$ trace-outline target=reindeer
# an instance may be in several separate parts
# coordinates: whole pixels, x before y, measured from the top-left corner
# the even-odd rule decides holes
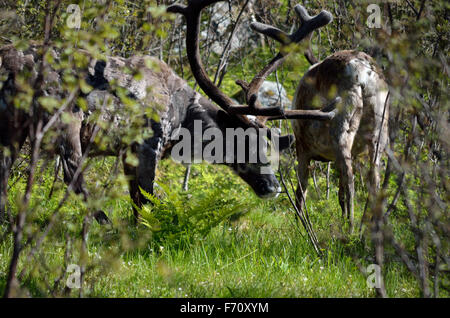
[[[294,109],[314,109],[320,104],[337,96],[342,97],[342,102],[337,106],[336,115],[331,121],[327,122],[294,120],[293,124],[296,141],[296,148],[298,163],[297,172],[300,180],[297,190],[297,205],[301,209],[305,203],[308,183],[310,160],[317,160],[326,162],[334,161],[339,174],[339,200],[343,218],[349,220],[351,233],[354,226],[354,177],[352,165],[353,158],[362,154],[368,149],[369,157],[369,199],[373,198],[380,184],[380,170],[381,156],[385,149],[388,142],[388,131],[389,99],[388,86],[380,69],[372,58],[365,53],[352,50],[345,50],[336,52],[321,62],[312,65],[302,78],[297,88],[292,105]]]
[[[177,130],[183,128],[188,130],[191,137],[197,134],[203,135],[207,129],[216,129],[221,131],[224,139],[227,129],[242,128],[249,132],[249,140],[260,133],[257,129],[247,130],[255,126],[240,121],[221,109],[192,89],[184,80],[179,77],[163,62],[151,57],[134,56],[128,59],[116,57],[108,57],[107,61],[91,60],[95,70],[93,77],[98,78],[91,82],[94,88],[86,97],[91,114],[99,109],[105,111],[104,100],[111,100],[112,109],[121,109],[120,100],[109,91],[96,86],[97,82],[109,83],[114,80],[127,82],[127,90],[144,106],[149,104],[152,110],[157,110],[159,121],[147,120],[146,126],[152,130],[153,136],[140,143],[132,144],[132,150],[138,158],[139,163],[136,167],[127,162],[125,154],[123,159],[124,173],[128,176],[130,194],[135,204],[139,207],[146,201],[139,188],[148,193],[153,194],[154,179],[158,161],[169,156],[172,150],[179,142],[173,138]],[[230,154],[223,153],[224,157],[211,163],[219,163],[227,165],[247,183],[259,197],[265,198],[275,197],[282,191],[267,158],[259,158],[257,162],[249,162],[247,152],[245,162],[239,163],[237,149],[232,154],[233,160],[226,160],[225,156]],[[77,123],[80,137],[76,142],[80,141],[81,152],[70,152],[63,158],[63,162],[79,162],[81,155],[87,147],[99,122],[89,122],[89,114],[85,119]],[[100,148],[94,144],[90,151],[90,156],[105,155],[117,156],[128,145],[122,144],[120,136],[105,148]],[[194,139],[191,139],[191,157],[184,163],[188,164],[199,158],[209,141],[203,139],[199,151],[195,151]],[[130,77],[125,80],[126,75],[122,70],[125,66],[131,69],[139,69],[143,76],[145,84],[134,80]],[[273,139],[277,137],[280,151],[288,147],[293,141],[292,136],[276,136],[268,134]],[[111,112],[102,119],[108,122],[118,122],[111,130],[110,135],[116,133],[120,135],[120,121],[113,118],[118,113]],[[75,165],[64,170],[67,176],[78,167]],[[151,92],[146,97],[142,88],[151,88]],[[157,70],[147,68],[150,60]],[[247,143],[245,150],[250,151],[251,145]],[[265,173],[261,172],[263,167],[269,170]],[[197,126],[201,131],[195,131]],[[70,127],[76,126],[71,122]]]
[[[110,83],[114,82],[128,91],[128,97],[136,100],[142,107],[142,114],[154,112],[158,113],[159,121],[143,117],[142,129],[150,128],[154,134],[142,142],[135,142],[131,148],[139,160],[137,166],[130,165],[124,157],[124,170],[129,179],[130,195],[136,205],[141,206],[145,201],[139,188],[152,194],[156,168],[159,160],[167,156],[176,144],[170,137],[177,128],[185,128],[192,132],[195,121],[199,121],[202,132],[212,127],[224,132],[230,128],[250,129],[248,134],[258,137],[264,131],[271,140],[278,139],[278,149],[282,150],[290,145],[292,136],[277,136],[263,124],[267,120],[285,118],[309,119],[323,121],[330,120],[335,115],[331,110],[338,99],[331,102],[323,110],[293,110],[285,111],[279,107],[261,108],[257,98],[258,89],[268,75],[283,63],[287,54],[281,52],[248,84],[242,81],[238,82],[246,93],[248,105],[233,105],[233,101],[209,80],[200,59],[198,35],[201,9],[220,0],[191,0],[187,7],[177,4],[168,7],[168,12],[181,13],[186,17],[187,25],[186,41],[188,57],[193,74],[202,89],[218,106],[195,92],[163,62],[147,56],[133,56],[127,59],[118,57],[108,57],[103,60],[91,59],[86,82],[92,86],[93,90],[85,96],[90,111],[85,112],[75,105],[68,111],[73,119],[67,124],[63,124],[58,150],[63,162],[65,183],[73,182],[84,151],[91,156],[102,155],[120,156],[128,145],[121,140],[120,110],[123,106],[117,93]],[[231,163],[221,160],[229,166],[262,198],[274,197],[281,192],[280,186],[266,159],[258,157],[256,164],[248,161],[248,152],[255,151],[247,141],[245,151],[246,162],[239,163],[236,152],[223,155],[232,156],[235,160]],[[117,136],[105,147],[89,147],[98,129],[96,123],[89,121],[89,112],[102,111],[102,119],[111,123],[108,133]],[[324,10],[318,15],[303,21],[302,25],[291,37],[293,42],[299,42],[314,30],[330,22],[332,16]],[[87,194],[80,174],[74,185],[74,192]],[[252,28],[260,33],[269,32],[272,28],[258,23],[253,23]],[[139,71],[142,76],[142,80],[136,80],[125,69]],[[306,10],[301,6],[297,11],[306,16]],[[1,191],[6,199],[6,187],[1,187]],[[252,121],[247,115],[259,116]],[[5,202],[0,202],[0,208],[4,208]],[[9,113],[5,112],[1,116],[7,117]],[[2,174],[2,178],[7,180],[6,174]],[[262,167],[268,168],[262,174]],[[150,63],[156,67],[149,68]],[[15,93],[4,91],[11,95]],[[139,214],[135,211],[136,219]]]

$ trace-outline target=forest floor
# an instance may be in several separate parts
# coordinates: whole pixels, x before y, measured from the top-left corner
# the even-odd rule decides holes
[[[58,290],[66,296],[78,297],[80,290],[63,288],[68,277],[64,270],[70,264],[87,264],[83,287],[83,296],[90,297],[375,297],[375,291],[367,282],[369,273],[363,272],[374,262],[371,244],[360,240],[357,234],[352,236],[345,232],[338,201],[336,184],[332,181],[329,199],[325,197],[326,185],[325,176],[317,176],[318,191],[311,185],[308,198],[308,210],[324,255],[318,258],[299,224],[285,193],[273,200],[261,200],[236,176],[226,167],[201,164],[192,166],[189,192],[183,194],[182,185],[185,168],[169,160],[161,161],[156,182],[164,187],[156,191],[158,196],[165,197],[163,189],[170,192],[169,197],[182,197],[179,201],[162,212],[185,211],[196,196],[200,197],[191,213],[200,212],[193,223],[188,215],[185,232],[181,221],[173,229],[169,219],[160,218],[156,230],[149,222],[135,226],[132,221],[132,208],[126,185],[121,175],[112,186],[107,182],[114,169],[113,159],[95,159],[86,177],[86,184],[94,196],[90,204],[105,211],[113,222],[113,226],[101,226],[94,222],[90,224],[86,258],[80,257],[81,227],[86,209],[80,197],[72,194],[59,213],[62,221],[52,227],[51,232],[32,259],[26,259],[31,247],[24,248],[19,266],[22,286],[27,295],[45,297]],[[34,189],[32,204],[34,218],[28,221],[30,232],[42,233],[49,222],[49,217],[66,190],[62,180],[57,180],[54,195],[48,198],[53,179],[54,167],[47,167],[41,171],[41,186]],[[386,259],[384,271],[386,289],[390,297],[420,297],[417,283],[398,258]],[[0,244],[0,292],[5,286],[12,246],[12,235],[8,235]],[[14,210],[14,201],[23,192],[25,178],[16,173],[11,179],[9,196]],[[357,187],[356,218],[358,224],[365,201],[365,193]],[[217,207],[212,215],[217,217],[213,226],[201,216],[202,207]],[[99,190],[108,185],[114,194],[106,196]],[[234,215],[221,217],[223,210]],[[205,230],[199,234],[196,223]],[[163,235],[158,236],[158,228]]]

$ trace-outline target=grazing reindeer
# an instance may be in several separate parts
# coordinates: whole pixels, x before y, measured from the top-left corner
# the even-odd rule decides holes
[[[157,162],[169,154],[178,141],[171,139],[178,128],[185,128],[190,132],[191,136],[195,136],[196,121],[200,123],[198,127],[202,136],[206,129],[214,128],[221,131],[224,139],[227,129],[241,127],[245,129],[253,126],[235,119],[193,90],[184,80],[179,77],[163,62],[149,56],[134,56],[128,59],[117,57],[107,57],[106,61],[91,59],[86,81],[94,89],[84,96],[88,105],[87,113],[74,104],[66,113],[71,117],[70,123],[58,122],[59,135],[55,152],[60,155],[64,174],[64,180],[68,185],[74,181],[73,189],[77,193],[83,193],[86,199],[88,194],[84,186],[81,174],[74,180],[84,152],[89,150],[89,156],[97,156],[101,155],[116,156],[123,154],[129,145],[121,139],[127,134],[123,130],[123,123],[129,120],[120,99],[110,83],[114,81],[127,90],[128,96],[139,103],[142,129],[150,129],[153,135],[142,142],[131,144],[132,151],[138,158],[139,165],[135,166],[127,162],[125,154],[123,160],[125,173],[129,178],[130,195],[138,207],[145,201],[139,190],[139,187],[152,194]],[[9,172],[28,134],[24,123],[29,119],[27,113],[13,106],[13,100],[20,90],[20,84],[14,82],[16,75],[28,68],[31,73],[36,73],[35,47],[30,48],[24,52],[17,50],[12,46],[5,46],[0,51],[2,61],[1,70],[4,79],[0,93],[0,139],[2,147],[0,154],[0,206],[3,217],[7,196],[7,184]],[[266,157],[258,156],[256,162],[244,162],[238,162],[236,153],[232,153],[233,160],[217,160],[228,165],[262,198],[268,198],[278,195],[281,189]],[[279,150],[288,147],[293,139],[290,135],[279,137]],[[97,133],[107,135],[108,145],[91,143]],[[142,80],[136,80],[125,69],[139,71],[142,75]],[[104,126],[91,119],[97,111],[101,113],[100,118]],[[159,114],[159,122],[144,117],[155,113]],[[193,156],[202,155],[206,140],[201,143],[201,153],[192,151]],[[60,85],[58,74],[53,72],[51,77]],[[61,97],[59,92],[47,92],[49,96]],[[258,134],[258,130],[250,131],[249,134]],[[269,133],[268,137],[277,138]],[[100,126],[108,129],[99,130]],[[266,167],[265,173],[260,169]],[[154,65],[151,69],[146,65]]]
[[[343,215],[349,219],[352,231],[354,219],[354,186],[352,164],[352,157],[362,153],[368,147],[370,159],[370,193],[372,197],[380,182],[379,174],[381,155],[385,149],[388,139],[389,93],[383,74],[371,57],[364,53],[355,51],[339,51],[317,64],[309,47],[304,55],[312,65],[301,80],[294,97],[292,113],[317,110],[326,105],[322,110],[328,111],[338,104],[337,109],[329,114],[334,114],[330,121],[310,120],[303,116],[293,121],[297,152],[299,183],[296,194],[298,207],[302,210],[306,194],[310,160],[335,161],[340,174],[339,191],[339,200]],[[293,8],[301,20],[302,28],[290,35],[276,28],[258,23],[251,24],[255,30],[268,36],[286,46],[310,37],[311,31],[330,22],[333,18],[329,12],[324,11],[312,18],[302,6],[298,5]],[[260,86],[253,87],[241,82],[241,85],[247,93],[247,102],[253,98]],[[263,123],[268,119],[281,118],[296,118],[288,110],[282,114],[270,117],[260,116],[259,120]],[[281,52],[266,69],[270,68],[284,58]],[[263,69],[260,75],[265,74]],[[192,0],[192,3],[200,2]]]
[[[92,57],[86,82],[94,89],[86,95],[89,111],[85,113],[76,105],[67,111],[73,119],[67,124],[61,122],[61,133],[58,151],[62,159],[65,183],[73,182],[83,153],[89,150],[89,156],[123,154],[128,145],[122,141],[121,122],[128,119],[122,116],[121,109],[125,108],[110,82],[114,82],[128,91],[128,97],[134,99],[141,105],[142,129],[149,128],[154,134],[140,143],[134,143],[131,148],[139,160],[137,166],[131,165],[124,159],[125,174],[129,177],[130,194],[137,207],[146,201],[139,191],[139,187],[152,194],[156,167],[159,160],[169,154],[171,149],[178,144],[171,137],[178,128],[185,128],[194,136],[195,122],[200,122],[201,134],[208,128],[216,128],[225,134],[228,128],[242,128],[249,132],[248,140],[254,140],[251,135],[256,135],[257,141],[264,130],[270,139],[278,139],[278,150],[288,147],[292,138],[289,136],[277,137],[259,120],[252,121],[246,115],[256,115],[265,120],[270,119],[289,118],[327,120],[333,118],[334,113],[317,110],[300,110],[284,111],[279,107],[260,108],[255,94],[266,77],[284,62],[285,55],[280,53],[248,84],[241,81],[239,83],[247,93],[248,106],[237,106],[210,81],[199,59],[198,36],[199,31],[200,11],[206,6],[219,0],[205,1],[192,0],[187,7],[176,4],[168,8],[168,12],[182,12],[187,20],[187,51],[192,71],[200,86],[222,109],[192,90],[185,81],[176,75],[164,62],[145,56],[133,56],[127,59],[116,57],[108,57],[104,60],[97,60]],[[235,160],[230,163],[225,159],[221,161],[231,167],[261,198],[275,197],[281,190],[278,182],[267,159],[259,157],[257,162],[248,162],[248,154],[255,149],[248,141],[245,148],[245,162],[239,162],[236,148],[232,154],[224,153],[224,157],[231,157]],[[332,16],[325,11],[320,14],[304,22],[301,28],[292,35],[292,42],[300,41],[315,29],[330,22]],[[111,136],[109,145],[90,145],[100,125],[90,121],[89,112],[101,111],[100,119],[109,123],[108,131],[102,132]],[[80,175],[74,186],[75,192],[87,194]],[[262,33],[272,30],[267,26],[254,22],[253,29]],[[143,114],[158,113],[159,121],[150,120]],[[14,96],[14,91],[3,90],[1,98]],[[137,80],[130,74],[129,69],[141,73],[141,79]],[[10,112],[2,112],[0,118],[8,118]],[[11,48],[11,52],[20,56],[24,53]],[[14,109],[10,102],[5,102],[7,109]],[[2,193],[6,195],[6,187],[2,187]],[[201,151],[205,145],[204,140],[201,145]],[[3,173],[3,179],[7,180],[7,175]],[[0,205],[4,208],[5,200]],[[150,63],[156,67],[149,68]],[[261,168],[266,168],[263,173]],[[4,168],[10,168],[11,164]]]
[[[116,57],[108,57],[107,62],[92,60],[96,72],[93,76],[97,78],[103,78],[102,82],[120,81],[126,74],[122,71],[125,66],[131,69],[139,69],[145,82],[133,80],[130,74],[125,88],[145,107],[150,107],[158,112],[160,121],[148,120],[147,126],[154,132],[152,137],[146,139],[141,143],[132,145],[133,151],[139,159],[139,163],[136,167],[127,163],[125,155],[123,162],[125,172],[130,178],[130,194],[135,204],[139,207],[145,200],[140,193],[139,187],[149,193],[153,193],[153,186],[157,164],[160,159],[167,157],[178,142],[173,137],[180,128],[186,129],[191,137],[199,133],[202,137],[207,129],[213,129],[220,130],[224,139],[228,129],[242,128],[247,129],[253,126],[239,121],[193,90],[184,80],[179,77],[163,62],[150,57],[135,56],[128,59]],[[225,160],[226,153],[214,163],[222,163],[231,167],[254,191],[260,198],[270,198],[278,195],[281,190],[278,182],[266,158],[261,158],[256,162],[252,163],[247,160],[239,163],[237,159],[238,154],[236,149],[232,156],[233,160]],[[109,91],[96,87],[96,81],[91,82],[95,89],[86,96],[90,112],[97,110],[104,110],[103,100],[111,100],[113,105],[112,109],[121,109],[120,100]],[[87,146],[98,123],[90,123],[88,117],[77,125],[80,129],[80,147],[84,150]],[[94,145],[89,156],[104,155],[110,155],[117,156],[126,145],[121,143],[120,136],[104,150]],[[202,154],[209,140],[202,140],[199,151],[195,151],[194,139],[191,139],[191,158],[187,158],[189,163]],[[106,114],[104,121],[118,123],[111,128],[110,135],[117,131],[120,135],[120,120],[114,119],[114,115]],[[279,150],[287,148],[293,139],[289,136],[279,137]],[[156,66],[157,70],[146,68],[149,60]],[[147,96],[143,95],[144,90],[140,87],[152,89]],[[249,130],[250,136],[258,134],[257,130]],[[262,166],[268,168],[268,173],[261,173]],[[80,158],[74,158],[73,162],[78,162]],[[195,131],[197,126],[201,131]],[[251,145],[246,145],[247,151]]]
[[[297,120],[293,122],[296,139],[296,146],[298,162],[298,173],[300,181],[297,190],[297,196],[299,208],[303,206],[307,190],[310,160],[335,161],[339,176],[339,200],[343,217],[349,219],[351,232],[353,231],[354,221],[354,178],[352,164],[352,158],[358,156],[368,148],[369,152],[370,167],[369,182],[369,198],[373,197],[375,191],[379,188],[380,180],[379,172],[380,168],[381,155],[384,151],[388,141],[388,131],[389,101],[388,86],[381,71],[372,58],[366,54],[361,52],[347,50],[337,52],[318,63],[311,66],[298,85],[294,98],[293,109],[313,109],[322,103],[337,96],[342,97],[342,102],[337,108],[337,115],[330,122],[306,121]]]

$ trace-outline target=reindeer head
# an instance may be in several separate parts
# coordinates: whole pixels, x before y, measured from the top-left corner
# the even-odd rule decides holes
[[[276,196],[281,189],[267,157],[258,155],[256,160],[250,161],[251,157],[254,153],[261,154],[268,146],[263,135],[267,136],[276,147],[271,148],[280,151],[284,148],[288,147],[293,140],[293,136],[280,136],[273,130],[269,130],[265,125],[266,120],[295,118],[305,119],[328,120],[334,117],[334,112],[327,112],[315,110],[291,110],[285,111],[280,107],[267,107],[263,108],[257,98],[257,93],[265,78],[281,65],[288,53],[281,50],[253,79],[249,84],[243,81],[236,82],[245,92],[247,105],[235,105],[231,98],[222,92],[209,78],[201,61],[199,47],[199,36],[201,11],[206,7],[222,0],[188,0],[188,5],[175,4],[168,7],[167,12],[183,14],[187,22],[186,41],[187,53],[192,72],[202,90],[219,106],[224,110],[217,113],[217,120],[221,131],[239,128],[245,131],[254,129],[244,137],[242,148],[238,146],[226,150],[224,157],[230,161],[223,162],[230,166],[243,180],[249,184],[258,196],[265,198]],[[325,11],[311,18],[304,7],[297,5],[295,10],[302,23],[301,27],[292,34],[287,34],[274,27],[255,22],[251,24],[252,29],[268,36],[280,42],[284,46],[302,41],[314,30],[329,23],[332,19],[331,14]],[[246,115],[257,116],[255,121],[249,119]],[[332,105],[328,105],[327,110],[333,109]]]
[[[221,131],[224,133],[224,144],[223,163],[228,166],[242,179],[247,183],[260,198],[269,198],[276,197],[281,192],[281,188],[275,175],[273,170],[276,166],[279,160],[279,154],[293,143],[294,139],[292,135],[279,136],[279,131],[276,129],[266,130],[268,129],[249,127],[244,125],[226,112],[219,110],[217,114],[217,121]]]

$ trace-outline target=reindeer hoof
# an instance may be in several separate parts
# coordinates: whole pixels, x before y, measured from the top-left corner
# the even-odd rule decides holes
[[[94,217],[99,224],[101,225],[112,224],[112,223],[104,212],[100,210],[99,210],[94,213]]]

